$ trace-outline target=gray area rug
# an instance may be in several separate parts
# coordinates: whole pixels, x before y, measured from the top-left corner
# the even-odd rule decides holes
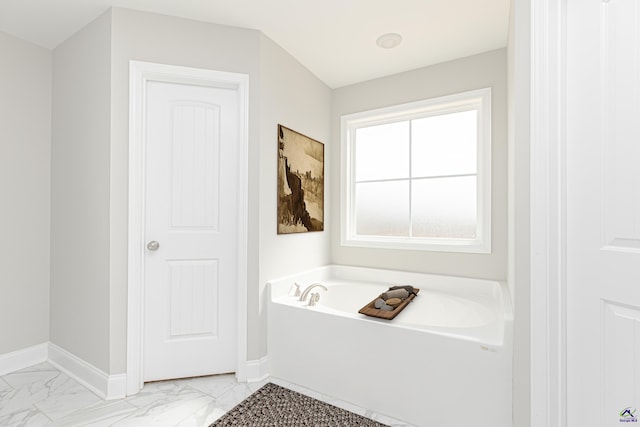
[[[320,401],[269,382],[247,398],[211,425],[210,427],[231,426],[256,427],[297,427],[302,426],[325,427],[349,427],[353,426],[376,427],[387,427],[385,425],[332,405]]]

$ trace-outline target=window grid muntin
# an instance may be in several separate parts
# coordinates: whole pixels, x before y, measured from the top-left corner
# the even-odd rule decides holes
[[[478,106],[463,109],[457,108],[453,111],[441,112],[437,114],[417,115],[408,120],[398,120],[391,122],[381,123],[383,124],[408,122],[408,131],[407,135],[408,141],[408,178],[364,179],[359,180],[354,177],[358,175],[357,166],[357,140],[353,145],[354,169],[353,168],[354,182],[352,197],[354,217],[353,221],[353,236],[361,237],[366,236],[388,237],[393,239],[396,235],[382,234],[360,234],[357,232],[358,228],[358,193],[357,188],[358,184],[392,182],[397,181],[408,182],[408,239],[423,238],[431,239],[444,238],[459,240],[461,238],[455,237],[439,237],[435,236],[423,237],[417,237],[413,231],[414,223],[413,194],[413,183],[418,180],[441,179],[455,178],[472,176],[476,178],[476,188],[475,197],[477,202],[478,196],[478,187],[480,183],[478,179],[478,157],[476,153],[476,173],[439,175],[435,174],[427,176],[414,177],[413,168],[413,157],[414,135],[412,131],[413,121],[421,119],[463,112],[476,111],[476,118],[480,114]],[[476,134],[475,145],[477,154],[479,142],[478,125],[476,121]],[[380,122],[367,126],[357,127],[356,131],[365,128],[380,126]],[[477,206],[476,207],[476,213],[475,234],[478,235]],[[355,137],[357,132],[353,132]]]
[[[491,88],[486,88],[433,99],[346,115],[341,118],[342,128],[342,203],[341,244],[345,246],[359,246],[373,248],[387,248],[479,253],[491,253]],[[357,235],[355,224],[355,139],[356,129],[403,120],[410,120],[465,111],[477,110],[476,120],[477,131],[476,148],[476,158],[477,166],[475,174],[456,174],[449,177],[476,176],[476,239],[432,238],[398,238],[391,236]],[[422,179],[439,178],[440,176],[420,178]]]

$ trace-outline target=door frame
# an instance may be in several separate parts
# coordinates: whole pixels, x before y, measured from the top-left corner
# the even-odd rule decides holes
[[[147,82],[152,81],[234,89],[237,93],[239,104],[239,158],[237,167],[239,196],[238,201],[238,247],[236,272],[237,278],[237,353],[236,376],[239,381],[246,381],[247,359],[247,276],[248,254],[247,238],[248,216],[248,105],[249,75],[243,74],[130,60],[129,93],[129,172],[128,247],[127,369],[127,395],[135,394],[143,388],[144,269],[144,211],[145,189],[144,181],[145,137],[145,128],[144,123],[146,90]]]
[[[566,17],[567,0],[530,0],[530,71],[530,236],[530,367],[529,371],[530,389],[530,424],[524,425],[563,427],[567,425],[567,339],[566,318],[567,314],[566,247],[566,53],[567,28]]]

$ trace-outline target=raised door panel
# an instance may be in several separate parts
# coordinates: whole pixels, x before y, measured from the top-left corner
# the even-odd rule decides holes
[[[169,309],[170,315],[170,339],[177,339],[200,338],[204,336],[213,337],[218,336],[218,320],[216,316],[219,298],[218,260],[193,260],[191,261],[169,261],[170,275],[169,283],[170,291]]]
[[[175,102],[172,106],[172,140],[171,219],[170,227],[174,229],[179,228],[197,228],[215,231],[219,229],[220,161],[220,106],[213,104]]]
[[[603,99],[601,110],[603,121],[602,127],[604,171],[605,176],[604,199],[605,214],[603,227],[604,237],[603,246],[605,250],[618,250],[640,252],[640,162],[640,3],[636,0],[613,0],[602,3],[602,42],[601,55]]]
[[[628,422],[637,422],[637,405],[640,400],[640,309],[607,301],[603,301],[604,354],[602,371],[604,387],[602,394],[604,401],[604,412],[607,425]]]

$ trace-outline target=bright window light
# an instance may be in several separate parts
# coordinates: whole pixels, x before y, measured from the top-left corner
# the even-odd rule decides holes
[[[490,115],[491,109],[490,88],[435,99],[343,116],[342,121],[342,244],[355,246],[485,253],[490,253],[491,186],[490,167],[491,148]]]

